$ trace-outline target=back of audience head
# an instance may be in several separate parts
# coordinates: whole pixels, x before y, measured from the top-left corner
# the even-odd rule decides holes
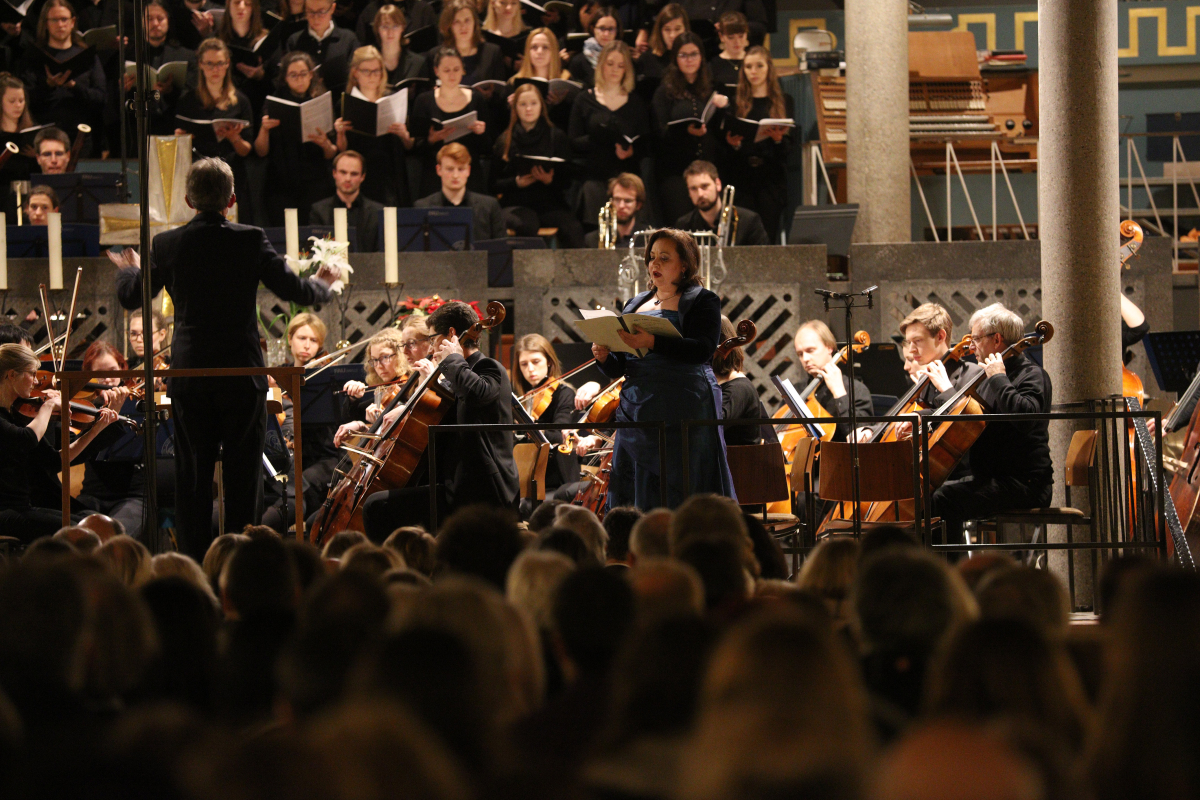
[[[756,514],[743,514],[751,541],[753,558],[759,567],[759,577],[768,580],[787,580],[790,575],[787,559],[780,544],[770,533]]]
[[[205,553],[201,566],[214,591],[218,593],[220,577],[225,565],[234,551],[250,539],[240,534],[222,534],[214,539]]]
[[[531,532],[538,533],[548,529],[554,525],[558,507],[565,504],[562,500],[547,499],[534,509],[528,521],[528,527]]]
[[[45,560],[54,560],[70,557],[79,553],[70,543],[62,539],[51,536],[44,536],[33,541],[26,549],[22,558],[23,563],[32,563]]]
[[[91,578],[87,583],[89,599],[94,611],[88,638],[86,675],[84,688],[87,696],[95,702],[106,705],[123,701],[129,693],[139,688],[157,651],[158,643],[153,620],[141,596],[124,582],[113,576],[99,579]]]
[[[91,553],[100,547],[101,539],[95,532],[80,526],[71,526],[60,529],[52,538],[63,541],[80,553]]]
[[[345,570],[359,570],[382,580],[383,576],[392,569],[405,569],[406,565],[403,556],[397,551],[391,548],[383,548],[367,542],[355,545],[345,552],[340,561],[340,569]]]
[[[892,547],[907,547],[916,548],[920,546],[915,537],[909,532],[896,526],[888,525],[880,525],[863,532],[860,541],[860,558],[865,559],[884,549]]]
[[[460,574],[480,578],[503,592],[507,571],[524,546],[517,524],[516,516],[510,512],[484,505],[464,507],[449,517],[438,532],[435,575]]]
[[[600,565],[605,565],[608,536],[606,528],[590,510],[582,507],[570,505],[562,505],[556,509],[555,528],[569,528],[580,535],[584,542],[590,555],[590,560]]]
[[[175,576],[185,580],[201,589],[215,604],[217,600],[211,585],[202,568],[189,556],[175,552],[166,552],[151,557],[150,568],[152,579]]]
[[[1099,610],[1104,620],[1109,620],[1124,590],[1141,576],[1154,569],[1157,563],[1145,555],[1137,554],[1126,554],[1107,560],[1101,570],[1098,591]]]
[[[641,510],[632,506],[620,506],[608,510],[603,519],[603,524],[607,534],[606,563],[621,563],[628,564],[630,549],[629,545],[632,528],[643,515]]]
[[[627,581],[615,574],[597,567],[592,567],[571,572],[560,585],[554,607],[554,631],[573,672],[579,676],[600,677],[606,674],[633,624],[635,611],[633,593]]]
[[[780,607],[750,615],[733,626],[714,651],[704,680],[699,719],[681,767],[682,796],[698,800],[785,797],[855,798],[873,744],[867,721],[866,697],[858,671],[840,639],[828,628],[791,609]]]
[[[90,624],[91,610],[82,580],[65,560],[26,562],[0,573],[0,605],[5,611],[0,617],[0,686],[23,715],[36,710],[43,704],[69,696],[83,688],[86,640],[85,631]]]
[[[633,526],[630,533],[629,549],[634,560],[649,558],[664,557],[670,556],[670,543],[669,532],[673,511],[664,508],[658,508],[645,513]]]
[[[515,606],[525,611],[541,631],[550,631],[553,626],[554,605],[559,587],[569,574],[575,570],[576,564],[569,557],[557,552],[546,550],[529,550],[522,553],[510,568],[506,581],[506,598]]]
[[[206,592],[185,578],[170,576],[155,578],[140,588],[140,592],[152,617],[159,644],[155,665],[151,667],[148,694],[150,698],[179,702],[201,711],[210,710],[217,653],[218,606],[210,590]]]
[[[681,561],[662,557],[640,559],[630,571],[629,580],[636,599],[639,617],[644,625],[647,621],[679,616],[699,616],[705,612],[705,589],[700,574],[691,566]]]
[[[738,551],[741,563],[753,578],[760,574],[760,568],[755,556],[745,519],[739,506],[728,498],[715,495],[692,495],[675,510],[670,523],[669,532],[671,554],[678,557],[688,543],[702,539],[718,539],[730,542]]]
[[[326,559],[339,559],[352,547],[358,544],[370,542],[368,538],[364,532],[355,530],[338,531],[327,541],[322,550],[322,557]]]
[[[752,579],[745,569],[744,550],[731,540],[699,538],[686,541],[681,550],[676,552],[675,557],[680,561],[692,567],[699,575],[703,583],[706,609],[710,612],[731,613],[749,598],[752,590]]]
[[[143,584],[152,577],[149,550],[140,542],[128,536],[123,535],[111,538],[96,550],[96,554],[109,568],[115,576],[127,586],[135,588]]]
[[[975,594],[983,618],[1013,618],[1022,619],[1049,633],[1061,633],[1065,631],[1069,619],[1070,603],[1065,589],[1054,574],[1048,571],[1021,565],[991,572],[978,584]]]
[[[834,619],[845,624],[849,619],[848,602],[857,572],[860,549],[859,542],[849,537],[831,537],[819,543],[805,560],[796,579],[797,585],[818,595],[825,603]]]
[[[427,577],[432,575],[435,563],[436,539],[422,528],[416,527],[402,527],[392,532],[382,545],[392,549],[402,554],[407,567]]]
[[[598,566],[601,564],[595,560],[593,551],[589,548],[583,536],[570,528],[555,526],[540,533],[534,545],[535,550],[558,553],[568,557],[576,566]]]
[[[227,617],[244,619],[251,615],[284,613],[295,611],[299,590],[299,584],[294,565],[283,542],[275,537],[247,541],[236,549],[223,568],[220,579],[222,604]]]
[[[306,541],[298,540],[289,537],[282,540],[295,567],[298,582],[302,594],[307,592],[316,582],[327,574],[326,566],[319,550],[312,544]]]

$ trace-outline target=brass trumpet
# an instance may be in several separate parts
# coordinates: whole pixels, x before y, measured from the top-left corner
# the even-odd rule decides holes
[[[616,219],[612,201],[610,198],[601,209],[598,216],[599,234],[599,249],[606,249],[611,250],[615,249],[617,234]]]

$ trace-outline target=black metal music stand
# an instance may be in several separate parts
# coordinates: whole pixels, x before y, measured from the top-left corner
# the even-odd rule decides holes
[[[1200,331],[1166,331],[1148,333],[1142,342],[1159,388],[1165,392],[1183,393],[1189,386],[1200,364]]]

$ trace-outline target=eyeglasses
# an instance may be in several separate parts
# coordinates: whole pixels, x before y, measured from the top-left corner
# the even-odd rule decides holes
[[[144,331],[130,331],[128,335],[130,340],[137,340],[139,341],[144,339]],[[154,333],[156,334],[160,332],[157,330]]]
[[[291,72],[287,73],[286,78],[289,80],[301,80],[307,78],[311,76],[311,71],[307,70],[303,72]]]
[[[216,69],[228,67],[230,62],[226,60],[216,62],[212,61],[206,62],[199,62],[202,69]]]
[[[697,51],[690,51],[686,52],[680,52],[677,57],[680,59],[685,59],[689,60],[696,59],[701,59],[701,54]]]
[[[613,33],[619,29],[613,25],[598,25],[593,28],[596,32]]]
[[[67,23],[71,22],[74,18],[73,16],[61,16],[57,17],[47,17],[47,22],[54,24]]]
[[[305,9],[305,17],[315,17],[319,18],[331,15],[333,12],[333,5],[324,9]]]
[[[977,344],[990,338],[996,335],[995,333],[990,333],[977,336],[973,334],[969,336],[972,344]]]
[[[424,336],[408,341],[402,342],[402,349],[407,350],[416,348],[420,344],[430,341],[431,336]]]
[[[368,69],[359,67],[357,70],[358,73],[364,76],[379,76],[383,74],[383,69],[381,68]]]
[[[385,364],[393,361],[396,357],[396,353],[390,353],[392,354],[383,355],[379,357],[367,359],[367,364],[373,367],[381,364]]]

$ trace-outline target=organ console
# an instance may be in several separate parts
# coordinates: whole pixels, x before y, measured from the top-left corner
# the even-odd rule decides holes
[[[909,102],[910,152],[918,174],[944,173],[946,166],[946,142],[951,142],[963,171],[989,171],[992,142],[996,143],[1009,171],[1036,171],[1038,123],[1038,85],[1036,72],[1017,65],[980,69],[974,35],[966,31],[923,31],[909,33]],[[845,182],[837,168],[846,165],[846,101],[844,76],[813,73],[811,77],[822,155],[831,172],[839,202],[845,202]]]

